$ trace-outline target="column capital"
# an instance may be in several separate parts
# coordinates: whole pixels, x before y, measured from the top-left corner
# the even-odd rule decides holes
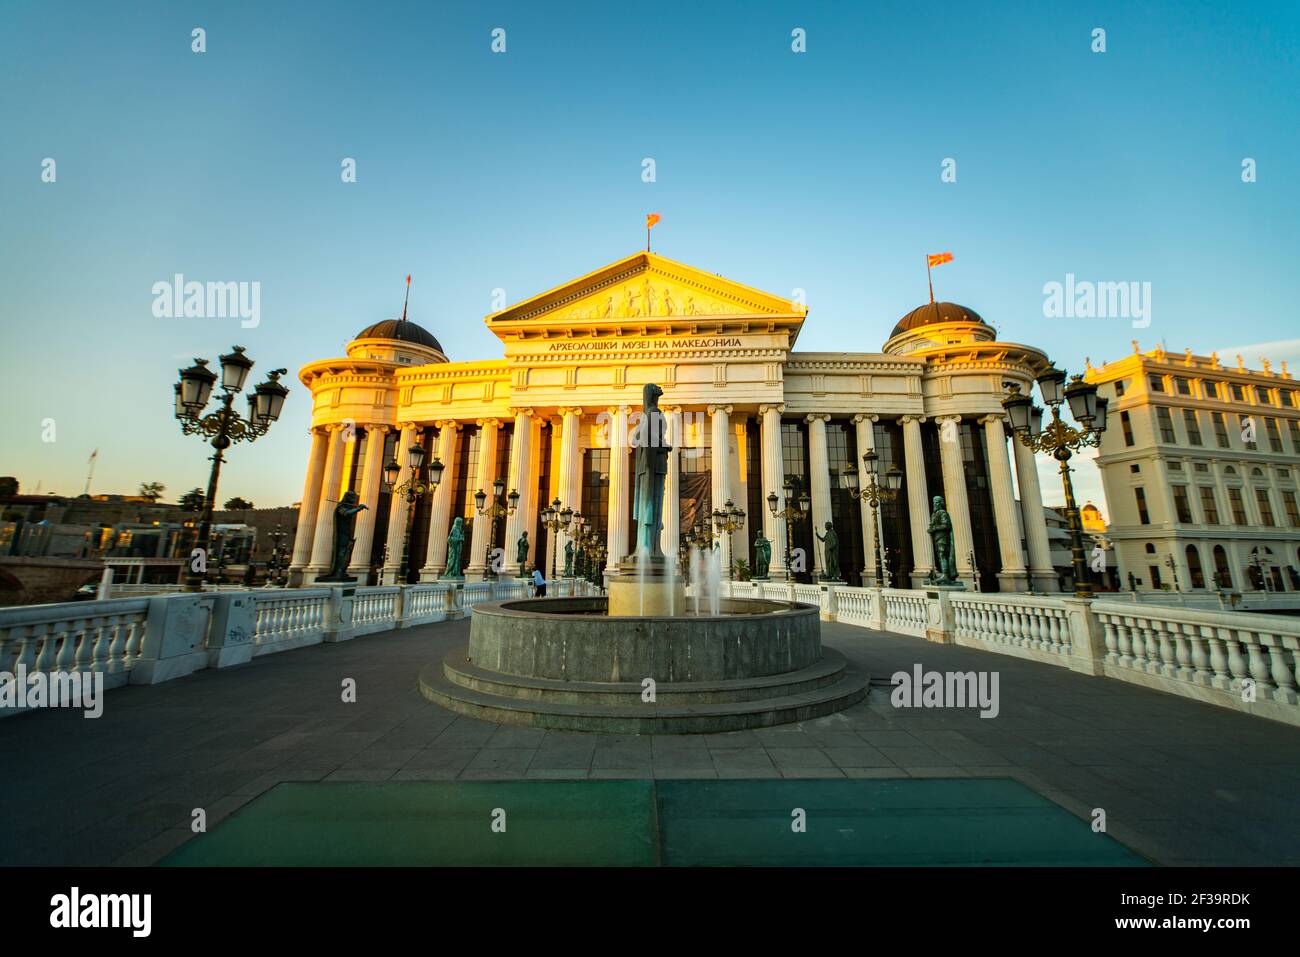
[[[897,417],[897,422],[901,425],[906,425],[914,423],[919,424],[924,423],[927,419],[926,415],[912,414],[905,414]]]
[[[772,403],[770,404],[760,404],[758,410],[760,415],[765,415],[770,411],[774,411],[779,414],[783,413],[785,409],[785,403]]]
[[[853,416],[852,421],[856,424],[864,422],[869,422],[874,423],[879,421],[880,415],[868,413],[858,413]]]
[[[715,415],[720,412],[731,416],[734,407],[731,405],[711,404],[707,406],[707,410],[710,415]]]
[[[1005,417],[1003,413],[988,413],[978,419],[978,422],[986,426],[990,426],[994,424],[1003,425]]]
[[[960,422],[962,418],[962,415],[958,413],[945,413],[934,417],[934,421],[937,423],[943,423],[947,421],[953,421]]]
[[[622,404],[620,405],[609,405],[605,410],[609,415],[614,416],[618,415],[619,413],[630,414],[631,410],[631,406],[627,404]]]
[[[811,424],[812,423],[819,420],[825,423],[830,421],[832,415],[825,413],[810,413],[805,416],[805,421]]]
[[[583,409],[579,407],[561,407],[557,409],[557,414],[566,418],[570,415],[577,417],[583,416]]]
[[[433,424],[440,430],[445,430],[449,429],[455,432],[459,432],[463,427],[463,423],[455,419],[438,420]]]
[[[369,433],[377,433],[382,435],[394,430],[394,426],[387,424],[367,424],[362,427]]]
[[[398,422],[396,428],[402,431],[416,431],[419,427],[418,423],[412,421]]]
[[[523,415],[529,417],[533,417],[535,414],[535,410],[530,407],[509,407],[508,411],[511,415],[516,416]]]
[[[481,428],[499,428],[501,424],[500,418],[482,418],[476,420],[476,424]]]

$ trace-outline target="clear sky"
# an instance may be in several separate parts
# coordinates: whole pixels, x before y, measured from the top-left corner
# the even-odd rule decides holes
[[[168,500],[207,481],[204,445],[180,434],[170,412],[177,367],[242,343],[263,370],[334,356],[363,325],[399,314],[405,274],[414,273],[410,317],[436,333],[452,360],[498,357],[500,346],[481,323],[499,286],[512,303],[630,253],[644,241],[643,214],[657,210],[656,252],[779,294],[805,288],[810,311],[799,349],[878,351],[897,318],[926,299],[924,254],[952,250],[956,261],[935,271],[936,294],[976,309],[1007,339],[1041,346],[1070,371],[1129,353],[1129,341],[1229,354],[1263,342],[1262,355],[1300,365],[1296,310],[1300,5],[1289,3],[527,3],[3,2],[0,20],[0,475],[17,474],[24,489],[80,493],[89,452],[99,448],[93,491],[133,492],[142,481],[164,482]],[[257,443],[232,449],[220,491],[270,507],[298,500],[307,453],[308,394],[294,379],[283,420]],[[152,287],[178,273],[197,281],[260,282],[261,325],[244,330],[237,319],[155,318]],[[1151,320],[1044,318],[1043,285],[1070,274],[1089,280],[1151,282]],[[1100,482],[1085,464],[1079,498],[1099,499]],[[207,53],[192,53],[192,28],[206,29]],[[343,158],[356,159],[357,183],[340,181]],[[1242,183],[1242,159],[1256,160],[1258,182]],[[806,29],[807,53],[791,52],[793,29]],[[957,182],[940,182],[943,159],[956,160]],[[492,29],[506,30],[506,53],[491,52]],[[1045,498],[1059,501],[1059,482],[1046,469]],[[643,158],[656,160],[656,183],[641,181]],[[1106,53],[1091,52],[1095,27],[1106,29]],[[56,160],[56,182],[41,182],[44,159]]]

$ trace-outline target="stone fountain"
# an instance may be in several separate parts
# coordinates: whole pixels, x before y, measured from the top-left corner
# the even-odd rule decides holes
[[[638,530],[635,552],[619,562],[608,584],[608,597],[530,598],[474,606],[468,648],[452,650],[440,664],[426,667],[419,677],[424,697],[455,712],[487,720],[542,728],[623,733],[706,733],[776,725],[809,719],[849,707],[867,695],[867,678],[836,651],[821,647],[819,609],[814,605],[758,599],[714,598],[702,614],[687,602],[682,576],[660,549],[664,482],[671,452],[658,403],[662,390],[652,383],[644,387],[644,412],[631,440],[636,450],[633,514]]]

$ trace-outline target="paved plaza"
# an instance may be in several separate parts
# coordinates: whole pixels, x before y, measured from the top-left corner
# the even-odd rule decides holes
[[[1156,864],[1300,865],[1300,730],[1110,680],[999,655],[823,622],[823,639],[870,673],[873,687],[866,701],[840,713],[798,725],[714,735],[628,736],[546,731],[496,725],[457,716],[424,701],[415,687],[419,668],[467,640],[469,623],[459,620],[268,656],[240,668],[205,672],[154,687],[130,686],[108,693],[102,718],[85,721],[79,712],[45,711],[0,720],[0,759],[5,769],[0,864],[153,864],[189,840],[192,809],[205,808],[210,829],[280,782],[580,779],[759,778],[1013,778],[1081,818],[1103,808],[1109,834]],[[889,675],[917,664],[938,671],[998,671],[1001,712],[982,720],[977,710],[902,710],[891,707]],[[356,703],[343,703],[343,682],[356,680]]]

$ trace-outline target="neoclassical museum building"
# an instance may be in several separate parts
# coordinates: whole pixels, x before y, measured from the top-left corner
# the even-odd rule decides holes
[[[528,532],[528,562],[549,578],[557,543],[561,570],[567,531],[550,532],[540,513],[557,498],[605,542],[610,567],[631,550],[634,443],[626,440],[637,419],[646,382],[661,386],[671,445],[661,544],[666,555],[680,555],[685,535],[728,501],[745,515],[738,528],[717,538],[726,570],[735,558],[753,563],[753,543],[760,530],[772,544],[770,578],[819,579],[826,556],[812,532],[832,521],[838,537],[842,580],[875,584],[877,534],[890,584],[919,587],[933,567],[928,525],[933,495],[943,495],[951,517],[959,577],[983,590],[1057,590],[1033,454],[1008,440],[1001,400],[1009,380],[1027,391],[1048,360],[1038,348],[1006,342],[973,310],[948,302],[926,303],[898,320],[880,351],[853,351],[868,344],[872,322],[844,324],[842,353],[795,351],[809,310],[797,303],[642,250],[485,318],[503,346],[502,358],[451,362],[433,334],[413,322],[387,319],[360,330],[343,357],[310,362],[298,374],[313,396],[312,438],[290,582],[306,585],[329,570],[336,501],[353,490],[369,508],[358,515],[349,571],[363,582],[434,581],[446,571],[448,530],[457,516],[466,524],[464,572],[467,580],[520,573],[516,542]],[[407,451],[417,443],[444,466],[437,489],[415,498],[389,493],[384,465],[401,463],[398,485],[410,479]],[[845,468],[859,470],[859,488],[869,485],[862,454],[874,448],[881,482],[893,466],[903,472],[902,488],[876,515],[846,487]],[[805,516],[793,522],[787,567],[787,523],[768,508],[773,491],[784,508],[786,482],[811,500]],[[495,521],[480,515],[474,495],[482,489],[490,504],[495,482],[518,494],[515,511]]]

